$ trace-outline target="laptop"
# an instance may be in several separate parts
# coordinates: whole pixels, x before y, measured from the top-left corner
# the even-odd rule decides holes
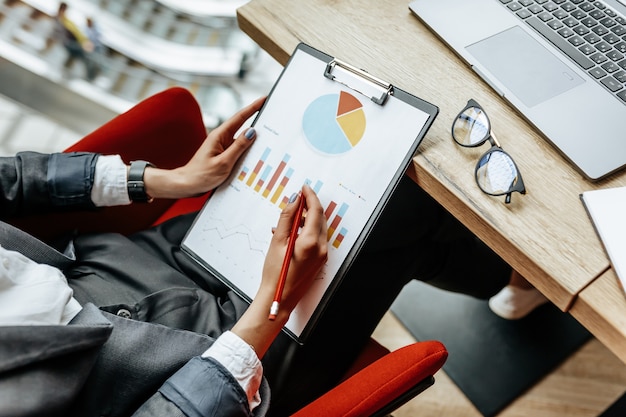
[[[589,180],[598,180],[626,166],[626,0],[470,0],[415,0],[409,3],[409,9],[469,65],[475,72],[524,116],[533,125]]]

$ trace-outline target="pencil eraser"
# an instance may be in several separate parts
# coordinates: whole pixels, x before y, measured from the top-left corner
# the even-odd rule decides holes
[[[273,302],[270,309],[269,320],[275,320],[277,316],[279,305],[280,304],[276,301],[273,301]]]

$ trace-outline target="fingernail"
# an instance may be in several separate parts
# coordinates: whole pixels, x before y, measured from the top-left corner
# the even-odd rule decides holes
[[[289,199],[288,202],[289,204],[295,202],[296,198],[297,200],[298,193],[293,193]]]
[[[254,128],[251,127],[246,130],[245,135],[246,139],[251,140],[256,136],[256,132]]]

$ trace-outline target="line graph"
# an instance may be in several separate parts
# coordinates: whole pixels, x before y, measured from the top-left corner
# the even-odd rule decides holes
[[[244,250],[248,250],[252,252],[256,252],[265,257],[270,241],[264,238],[261,239],[254,237],[254,232],[244,224],[238,224],[228,227],[223,220],[213,217],[210,218],[214,225],[211,227],[203,227],[202,230],[209,238],[211,233],[215,233],[219,240],[239,239],[248,243],[241,248]]]

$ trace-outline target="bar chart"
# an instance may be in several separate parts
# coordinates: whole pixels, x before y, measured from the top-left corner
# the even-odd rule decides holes
[[[282,210],[286,205],[292,192],[286,193],[286,189],[294,175],[294,169],[288,166],[291,156],[285,152],[277,164],[272,165],[272,151],[271,147],[266,147],[259,158],[251,164],[252,169],[244,164],[236,179],[264,199],[268,200]],[[328,230],[327,239],[334,248],[339,248],[348,231],[345,227],[339,227],[349,208],[347,203],[339,204],[332,200],[325,206],[325,215],[328,222]],[[312,180],[308,178],[303,182],[310,186],[318,195],[322,189],[324,184],[321,180]],[[291,186],[292,191],[298,186]]]

